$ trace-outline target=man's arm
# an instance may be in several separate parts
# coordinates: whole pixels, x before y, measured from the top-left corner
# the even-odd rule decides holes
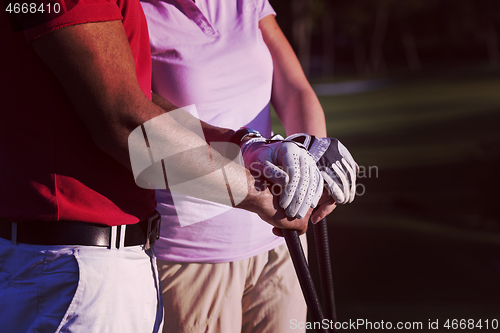
[[[131,131],[148,120],[162,114],[162,110],[149,101],[142,91],[137,81],[133,56],[121,21],[104,22],[76,25],[58,29],[33,40],[32,45],[42,60],[57,77],[69,96],[77,112],[85,124],[98,147],[113,157],[130,170],[130,160],[128,150],[128,137]],[[171,129],[173,133],[180,130],[172,119]]]
[[[156,117],[162,115],[166,130],[162,132],[162,141],[168,147],[180,147],[184,150],[196,149],[206,144],[202,139],[170,117],[164,115],[164,110],[147,99],[137,81],[133,56],[121,21],[109,21],[111,22],[90,23],[61,28],[35,39],[32,44],[37,54],[59,80],[66,91],[76,110],[88,129],[97,146],[128,168],[131,169],[128,147],[128,137],[133,130],[147,121]],[[238,207],[257,213],[266,221],[276,227],[297,229],[303,233],[307,227],[307,217],[302,220],[289,219],[268,190],[259,192],[254,187],[254,179],[247,170],[243,170],[244,178],[232,179],[232,184],[236,183],[239,190],[248,194]],[[203,156],[196,155],[191,157],[191,163],[179,163],[178,168],[184,169],[201,165],[211,165],[211,158],[203,160]],[[206,191],[227,193],[227,188],[217,183],[199,184]],[[240,174],[242,166],[226,162],[228,178]],[[217,160],[223,158],[215,152],[203,155]],[[224,131],[220,142],[227,138],[228,133]]]
[[[262,32],[263,38],[270,51],[273,61],[274,70],[273,77],[272,96],[271,101],[276,112],[286,131],[287,136],[297,133],[306,133],[320,137],[326,137],[327,135],[324,113],[317,97],[309,83],[291,46],[275,20],[274,15],[269,15],[260,20],[259,25]],[[312,217],[312,221],[316,223],[332,212],[335,206],[330,196],[324,195]]]
[[[196,128],[201,125],[203,131],[204,139],[208,142],[229,142],[229,141],[234,133],[235,132],[231,130],[226,128],[217,127],[209,124],[193,116],[187,112],[176,112],[174,118],[180,123],[184,126],[188,128]],[[153,92],[152,95],[152,99],[153,103],[159,106],[166,112],[172,111],[179,108],[165,99],[159,95]]]

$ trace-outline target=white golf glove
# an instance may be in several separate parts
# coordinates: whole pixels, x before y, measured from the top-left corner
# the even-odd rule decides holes
[[[305,217],[310,207],[315,208],[322,194],[323,188],[323,179],[312,156],[302,144],[288,140],[268,140],[261,137],[248,140],[242,144],[241,150],[245,166],[257,177],[262,177],[272,183],[280,185],[280,191],[279,204],[285,211],[287,216],[301,218]],[[284,139],[281,137],[274,137],[278,139]]]
[[[359,171],[359,167],[345,146],[338,140],[334,138],[319,138],[303,133],[288,136],[285,140],[291,140],[303,144],[308,150],[313,157],[323,177],[326,186],[330,194],[337,204],[344,204],[352,202],[354,200],[356,188],[356,175]]]

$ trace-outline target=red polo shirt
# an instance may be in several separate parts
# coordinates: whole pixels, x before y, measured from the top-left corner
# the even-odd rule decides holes
[[[105,153],[98,149],[58,81],[37,56],[29,43],[32,39],[59,28],[83,23],[122,20],[134,57],[138,81],[145,95],[151,98],[151,62],[147,24],[138,0],[81,0],[67,2],[67,12],[38,25],[26,25],[24,31],[12,32],[6,12],[2,10],[0,17],[0,42],[4,47],[0,55],[2,69],[0,99],[0,216],[16,222],[31,220],[51,221],[56,220],[72,220],[111,225],[135,223],[150,216],[155,208],[154,191],[142,189],[135,185],[132,173]]]

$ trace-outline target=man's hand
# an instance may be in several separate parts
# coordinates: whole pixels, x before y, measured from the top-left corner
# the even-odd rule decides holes
[[[354,201],[356,186],[356,175],[359,171],[359,167],[345,146],[338,140],[334,138],[319,138],[303,133],[290,135],[287,139],[301,143],[306,147],[313,157],[325,181],[325,185],[336,204],[345,204]]]
[[[304,217],[300,219],[288,217],[283,209],[279,206],[279,198],[272,194],[269,187],[263,187],[262,183],[256,183],[249,191],[249,198],[253,198],[250,200],[245,200],[236,207],[249,210],[259,215],[262,220],[274,226],[273,233],[279,236],[283,236],[280,229],[291,229],[295,230],[300,234],[306,233],[309,219],[313,210],[310,207],[306,212]]]
[[[314,225],[315,224],[319,222],[324,218],[330,214],[336,207],[336,203],[334,201],[333,197],[331,197],[327,189],[325,188],[322,196],[319,202],[317,207],[313,212],[311,216],[311,221]]]
[[[33,41],[32,46],[41,59],[59,80],[94,141],[98,147],[125,166],[131,169],[128,141],[131,132],[148,121],[164,114],[165,110],[149,101],[140,87],[137,80],[133,55],[121,20],[106,22],[89,23],[61,28],[40,37]],[[286,217],[285,213],[269,190],[261,192],[254,189],[255,180],[249,171],[236,163],[221,162],[217,165],[223,165],[232,185],[231,192],[235,197],[241,194],[246,197],[237,207],[257,213],[267,222],[278,228],[289,228],[304,232],[307,227],[307,221],[303,222]],[[186,151],[206,145],[205,141],[173,118],[169,116],[163,119],[165,127],[154,140],[163,142],[165,147]],[[191,167],[212,165],[214,159],[223,159],[214,151],[211,158],[209,154],[190,156],[176,164],[175,168],[184,169]],[[200,182],[200,193],[211,192],[212,196],[229,193],[225,182]],[[211,141],[225,141],[231,134],[230,130],[212,131]],[[315,166],[312,160],[309,164]],[[309,217],[306,212],[303,217]]]
[[[245,165],[257,179],[261,177],[275,184],[279,185],[280,192],[272,191],[275,194],[279,194],[279,206],[285,210],[287,216],[302,219],[308,214],[309,208],[315,208],[321,196],[323,189],[323,180],[316,165],[312,157],[302,145],[292,141],[274,140],[267,140],[263,138],[254,138],[245,142],[242,147],[242,154]]]

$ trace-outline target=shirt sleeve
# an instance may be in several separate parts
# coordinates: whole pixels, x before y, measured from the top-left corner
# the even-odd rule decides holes
[[[120,9],[115,0],[44,0],[44,12],[38,12],[28,20],[22,21],[25,39],[29,42],[45,34],[60,28],[79,24],[119,20],[123,19]],[[60,12],[55,15],[58,10]]]
[[[273,8],[269,2],[269,0],[257,0],[257,4],[259,12],[259,20],[269,15],[272,15],[276,16],[276,13]]]

